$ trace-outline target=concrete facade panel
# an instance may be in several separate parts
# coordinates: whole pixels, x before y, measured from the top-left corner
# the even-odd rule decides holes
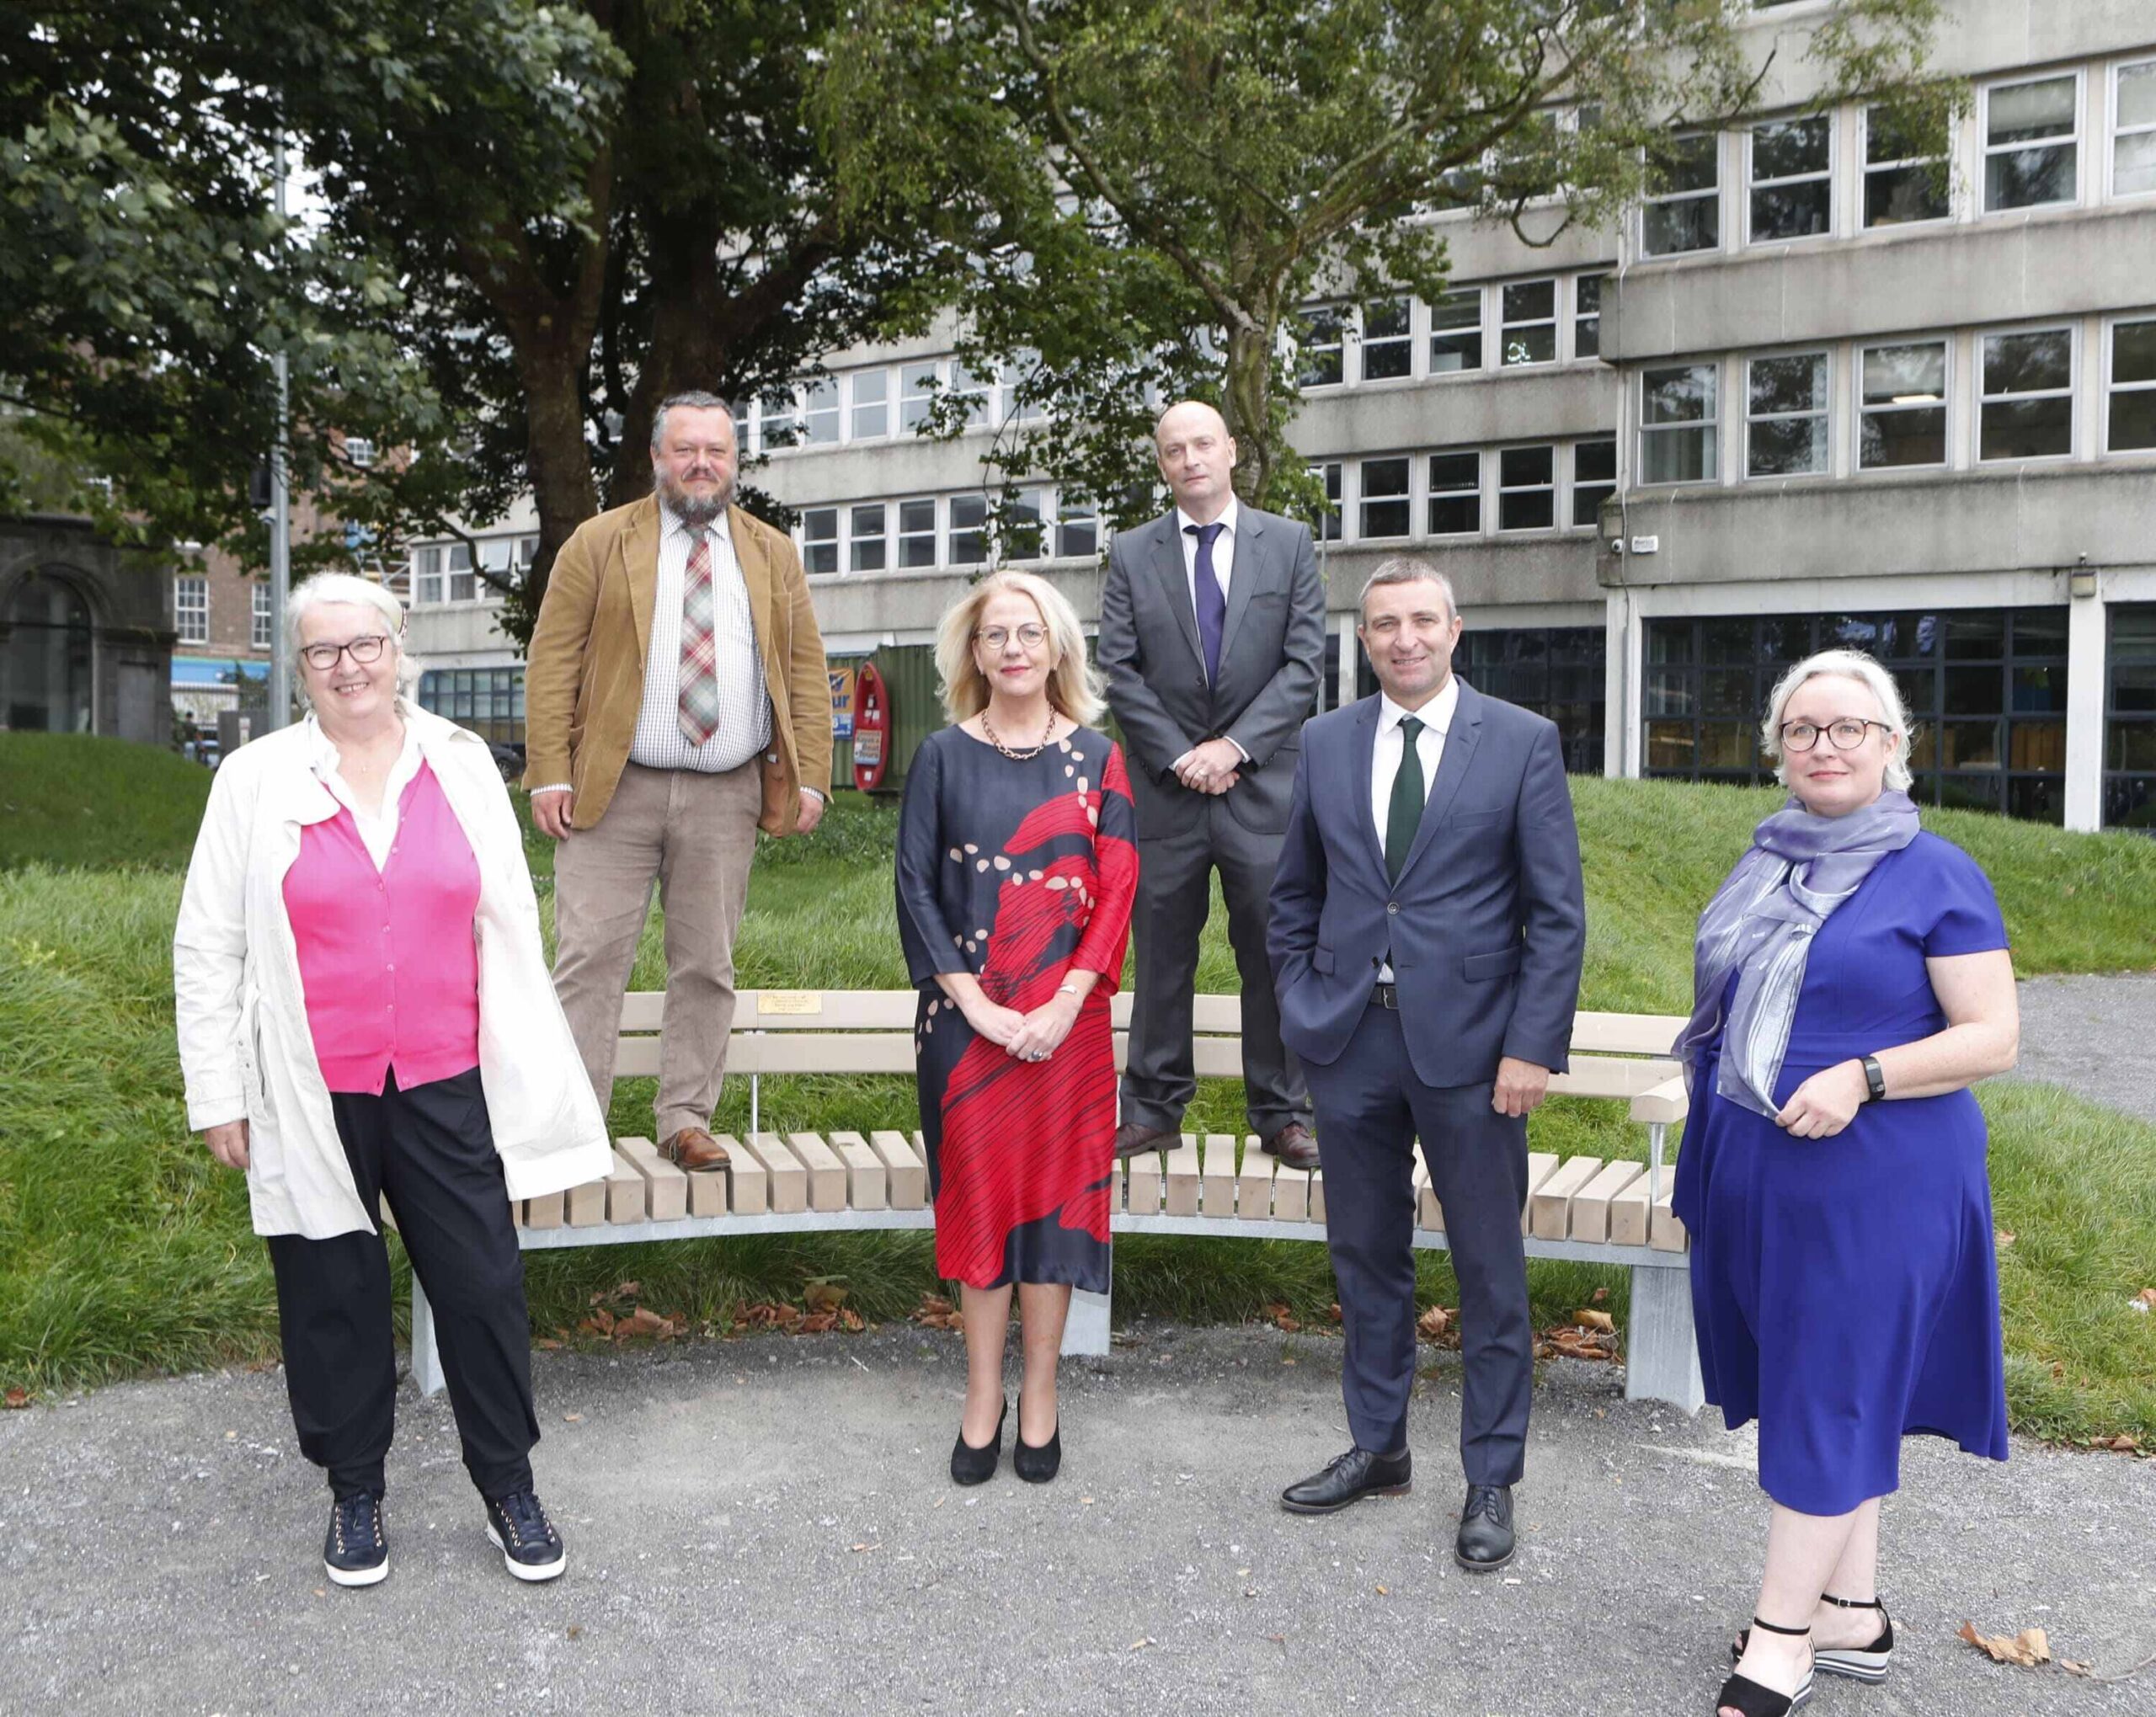
[[[1291,429],[1295,446],[1310,459],[1609,433],[1618,422],[1623,395],[1623,378],[1607,365],[1592,363],[1481,372],[1470,376],[1330,392],[1307,398]]]

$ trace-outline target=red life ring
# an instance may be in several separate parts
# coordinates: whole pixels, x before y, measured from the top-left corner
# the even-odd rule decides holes
[[[863,663],[857,675],[851,758],[855,787],[862,792],[876,791],[884,778],[891,740],[890,709],[887,688],[873,663]]]

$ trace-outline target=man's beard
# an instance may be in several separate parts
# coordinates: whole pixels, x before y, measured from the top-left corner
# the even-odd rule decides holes
[[[661,472],[655,476],[657,494],[665,507],[693,529],[709,525],[723,513],[733,499],[733,483],[727,483],[706,499],[691,494],[674,479],[670,472]]]

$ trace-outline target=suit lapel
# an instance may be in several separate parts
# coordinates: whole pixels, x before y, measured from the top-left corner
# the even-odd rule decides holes
[[[1241,541],[1235,545],[1222,634],[1221,659],[1224,671],[1240,624],[1246,610],[1261,573],[1264,526],[1262,516],[1251,508],[1238,508]]]
[[[656,597],[660,529],[659,506],[655,498],[646,498],[632,514],[619,543],[637,636],[637,663],[640,673],[648,658]]]
[[[1374,748],[1380,701],[1376,695],[1361,701],[1353,729],[1353,780],[1354,791],[1351,808],[1353,823],[1363,831],[1363,846],[1375,866],[1377,877],[1388,886],[1383,849],[1379,840],[1373,813],[1372,786]]]
[[[1403,877],[1416,864],[1428,846],[1457,794],[1479,742],[1482,713],[1480,696],[1463,679],[1451,728],[1446,736],[1440,761],[1414,841],[1401,870]]]
[[[774,583],[767,543],[739,507],[728,507],[728,531],[750,602],[755,647],[761,652],[766,640],[771,637],[770,615]]]
[[[1177,515],[1172,511],[1154,525],[1153,562],[1169,611],[1174,615],[1196,661],[1203,667],[1203,656],[1187,573],[1184,567],[1176,522]]]

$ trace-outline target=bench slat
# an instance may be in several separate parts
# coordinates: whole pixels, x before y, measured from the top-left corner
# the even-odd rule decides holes
[[[1523,1204],[1520,1218],[1520,1230],[1523,1235],[1528,1234],[1534,1194],[1558,1167],[1560,1160],[1555,1154],[1545,1152],[1529,1152],[1527,1185],[1528,1196]]]
[[[565,1209],[564,1194],[558,1191],[526,1200],[524,1225],[536,1229],[557,1229],[563,1225]]]
[[[1689,1098],[1685,1078],[1681,1073],[1635,1096],[1630,1105],[1630,1119],[1643,1123],[1683,1122],[1689,1114]]]
[[[1206,1134],[1203,1139],[1200,1208],[1207,1215],[1232,1217],[1236,1212],[1235,1139],[1230,1134]]]
[[[1610,1240],[1610,1202],[1614,1197],[1643,1175],[1643,1166],[1636,1162],[1610,1161],[1574,1197],[1572,1205],[1571,1238],[1602,1244]]]
[[[1275,1167],[1273,1181],[1273,1210],[1275,1221],[1301,1222],[1310,1218],[1310,1181],[1312,1171],[1280,1164]]]
[[[1670,1056],[1673,1042],[1684,1021],[1674,1016],[1593,1011],[1576,1013],[1571,1043],[1575,1052]]]
[[[1412,1179],[1417,1211],[1415,1225],[1427,1230],[1439,1231],[1443,1226],[1442,1211],[1419,1146],[1415,1149]]]
[[[1242,1160],[1236,1185],[1236,1209],[1239,1216],[1245,1220],[1270,1220],[1273,1213],[1274,1170],[1278,1160],[1261,1149],[1258,1138],[1251,1134],[1244,1139]]]
[[[786,1143],[807,1170],[809,1208],[819,1211],[835,1211],[847,1208],[847,1176],[844,1162],[817,1133],[802,1132],[786,1134]]]
[[[1649,1181],[1643,1172],[1609,1197],[1608,1206],[1608,1240],[1612,1245],[1646,1246],[1650,1220]]]
[[[927,1204],[927,1183],[924,1150],[919,1152],[903,1133],[889,1130],[877,1130],[869,1134],[869,1144],[883,1163],[887,1172],[886,1191],[890,1208],[896,1209],[921,1209]]]
[[[599,1226],[606,1222],[606,1187],[604,1178],[568,1189],[566,1196],[567,1225],[576,1228]]]
[[[616,1149],[612,1155],[612,1166],[606,1180],[608,1222],[616,1224],[642,1222],[645,1216],[645,1181],[632,1165]]]
[[[1192,1216],[1198,1213],[1201,1164],[1195,1135],[1182,1133],[1179,1144],[1166,1152],[1166,1213],[1172,1216]]]
[[[1574,1055],[1568,1072],[1551,1075],[1548,1088],[1552,1095],[1629,1099],[1668,1083],[1675,1069],[1673,1063],[1593,1055]]]
[[[844,1165],[846,1176],[846,1202],[857,1210],[881,1210],[888,1208],[887,1178],[884,1165],[860,1133],[839,1131],[830,1135],[828,1143]]]
[[[729,1210],[735,1214],[764,1214],[769,1212],[769,1180],[762,1164],[733,1135],[719,1135],[717,1141],[727,1150],[730,1161],[724,1189]]]
[[[651,1140],[639,1137],[624,1137],[616,1141],[616,1150],[646,1181],[646,1209],[649,1220],[664,1220],[683,1217],[688,1214],[690,1176],[675,1164],[663,1158]],[[714,1178],[707,1174],[696,1178]]]
[[[1577,1194],[1600,1171],[1604,1165],[1600,1158],[1577,1156],[1567,1160],[1538,1188],[1530,1198],[1530,1234],[1538,1239],[1562,1240],[1571,1237],[1572,1203]]]
[[[1326,1221],[1326,1211],[1322,1169],[1308,1171],[1307,1219],[1321,1224]]]
[[[1649,1223],[1648,1244],[1652,1250],[1681,1253],[1688,1249],[1688,1238],[1682,1222],[1674,1216],[1671,1205],[1673,1177],[1665,1176],[1660,1195],[1653,1203]]]
[[[1129,1210],[1134,1213],[1159,1214],[1161,1209],[1166,1153],[1160,1151],[1145,1151],[1133,1155],[1126,1161]]]
[[[768,1208],[773,1213],[796,1213],[808,1208],[808,1173],[776,1133],[762,1132],[744,1136],[742,1146],[763,1166],[767,1183]]]

